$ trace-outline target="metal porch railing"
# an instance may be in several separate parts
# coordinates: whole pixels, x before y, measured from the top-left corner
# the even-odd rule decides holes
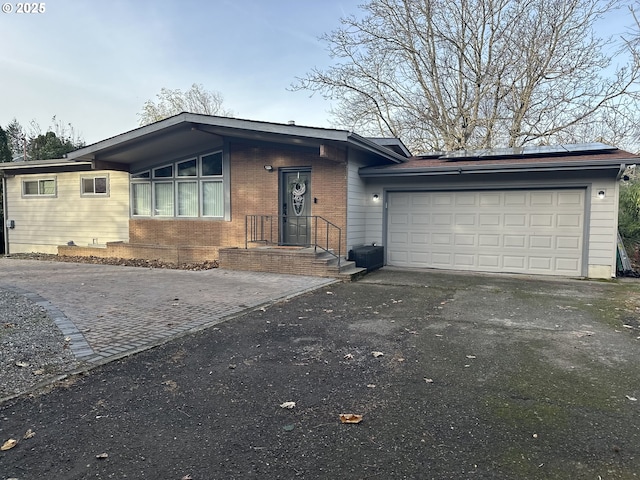
[[[337,258],[339,269],[341,260],[342,245],[342,233],[341,228],[321,216],[299,216],[277,215],[247,215],[245,219],[245,250],[252,243],[262,243],[266,245],[283,245],[294,246],[299,244],[284,243],[282,239],[281,226],[285,225],[288,220],[303,219],[308,221],[307,225],[310,230],[307,237],[313,241],[308,244],[298,246],[313,247],[315,252],[319,249],[328,253]]]

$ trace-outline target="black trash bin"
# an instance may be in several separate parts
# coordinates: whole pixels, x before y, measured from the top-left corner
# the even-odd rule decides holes
[[[349,260],[355,261],[357,267],[366,268],[368,272],[382,267],[384,263],[384,246],[364,245],[362,246],[355,247],[350,251]]]

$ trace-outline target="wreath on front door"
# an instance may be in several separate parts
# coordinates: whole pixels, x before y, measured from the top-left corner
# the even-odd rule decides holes
[[[291,193],[294,212],[296,216],[301,216],[304,210],[305,194],[307,189],[306,180],[297,179],[289,185],[289,189]]]

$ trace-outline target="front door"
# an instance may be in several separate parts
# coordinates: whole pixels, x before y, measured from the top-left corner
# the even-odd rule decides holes
[[[312,199],[311,194],[311,185],[310,178],[312,173],[308,170],[288,170],[282,172],[280,186],[282,225],[281,229],[282,233],[282,244],[287,245],[298,245],[305,246],[311,244],[311,203]]]

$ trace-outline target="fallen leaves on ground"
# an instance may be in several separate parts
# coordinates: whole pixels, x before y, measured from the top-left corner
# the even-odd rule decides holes
[[[17,440],[11,438],[7,440],[0,448],[1,451],[6,451],[16,446],[18,442]]]
[[[296,404],[296,402],[290,401],[289,402],[285,402],[281,404],[280,405],[281,408],[286,409],[291,409],[295,408]]]
[[[340,421],[343,423],[352,424],[356,424],[360,423],[363,419],[363,415],[355,414],[340,414]]]
[[[380,351],[373,351],[372,353],[373,357],[377,358],[385,355],[384,354],[384,353]]]

